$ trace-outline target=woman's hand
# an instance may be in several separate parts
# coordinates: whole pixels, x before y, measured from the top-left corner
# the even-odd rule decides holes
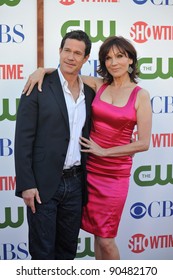
[[[56,69],[54,68],[44,68],[40,67],[31,74],[30,75],[25,85],[23,90],[23,94],[30,95],[31,91],[32,91],[34,86],[38,83],[38,89],[41,93],[42,89],[42,85],[45,74],[49,74],[53,72]]]
[[[23,94],[30,95],[31,92],[36,83],[38,83],[38,89],[41,93],[42,89],[42,84],[45,73],[44,68],[38,68],[38,69],[31,74],[30,74],[26,83],[23,90]]]
[[[84,148],[81,149],[81,152],[89,153],[96,154],[94,155],[105,157],[106,155],[106,149],[105,149],[101,147],[97,144],[90,138],[89,141],[87,138],[81,137],[80,136],[80,140],[79,142]]]

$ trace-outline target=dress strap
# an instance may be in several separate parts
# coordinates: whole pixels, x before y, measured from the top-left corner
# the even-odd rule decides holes
[[[105,83],[101,85],[101,86],[96,93],[96,97],[98,97],[99,98],[103,91],[107,88],[108,84],[109,83]]]
[[[136,101],[136,98],[138,93],[142,88],[140,86],[136,86],[132,91],[128,101],[128,103],[131,103]]]

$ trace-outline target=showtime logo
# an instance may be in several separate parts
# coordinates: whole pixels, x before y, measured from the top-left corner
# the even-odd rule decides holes
[[[16,188],[16,177],[8,176],[1,176],[0,179],[0,191],[14,191]]]
[[[131,29],[130,35],[135,42],[140,43],[144,43],[148,41],[148,39],[152,37],[155,40],[173,40],[173,26],[153,26],[149,27],[147,23],[142,21],[137,21],[139,22],[134,23]]]
[[[62,0],[58,2],[61,4],[67,6],[74,4],[76,2],[73,0]]]
[[[0,80],[13,80],[11,79],[16,80],[16,79],[19,80],[24,79],[23,72],[24,65],[22,64],[12,64],[14,65],[6,64],[0,64]]]
[[[162,133],[160,134],[152,134],[152,140],[153,148],[168,147],[173,147],[173,133]]]
[[[155,236],[157,235],[147,237],[143,234],[139,233],[134,235],[133,235],[129,241],[128,247],[131,251],[132,252],[138,254],[143,252],[147,249],[156,249],[173,248],[173,235],[161,235]]]
[[[165,147],[170,148],[168,147],[173,147],[173,133],[156,133],[151,135],[152,145],[153,148],[160,148]],[[133,137],[136,142],[138,138],[138,133],[136,130],[133,134]]]
[[[81,0],[81,2],[88,2],[86,3],[91,2],[98,3],[103,2],[106,3],[104,2],[108,3],[106,2],[112,3],[116,3],[121,1],[119,0]],[[76,2],[73,0],[60,0],[59,3],[63,5],[68,6],[72,5]]]

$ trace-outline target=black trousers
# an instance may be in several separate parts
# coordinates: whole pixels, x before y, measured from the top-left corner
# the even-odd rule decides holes
[[[49,202],[41,204],[37,203],[36,208],[36,212],[34,215],[29,207],[27,207],[27,215],[29,231],[29,252],[32,260],[51,260],[55,259],[60,260],[73,260],[76,255],[78,240],[78,236],[80,228],[81,221],[82,205],[82,188],[81,184],[82,174],[81,172],[70,177],[64,177],[63,175],[61,181],[54,196]]]

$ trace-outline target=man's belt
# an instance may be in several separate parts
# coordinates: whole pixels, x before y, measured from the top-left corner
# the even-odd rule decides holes
[[[72,177],[82,172],[82,168],[81,165],[79,166],[74,166],[68,169],[64,169],[62,173],[62,176],[65,178]]]

